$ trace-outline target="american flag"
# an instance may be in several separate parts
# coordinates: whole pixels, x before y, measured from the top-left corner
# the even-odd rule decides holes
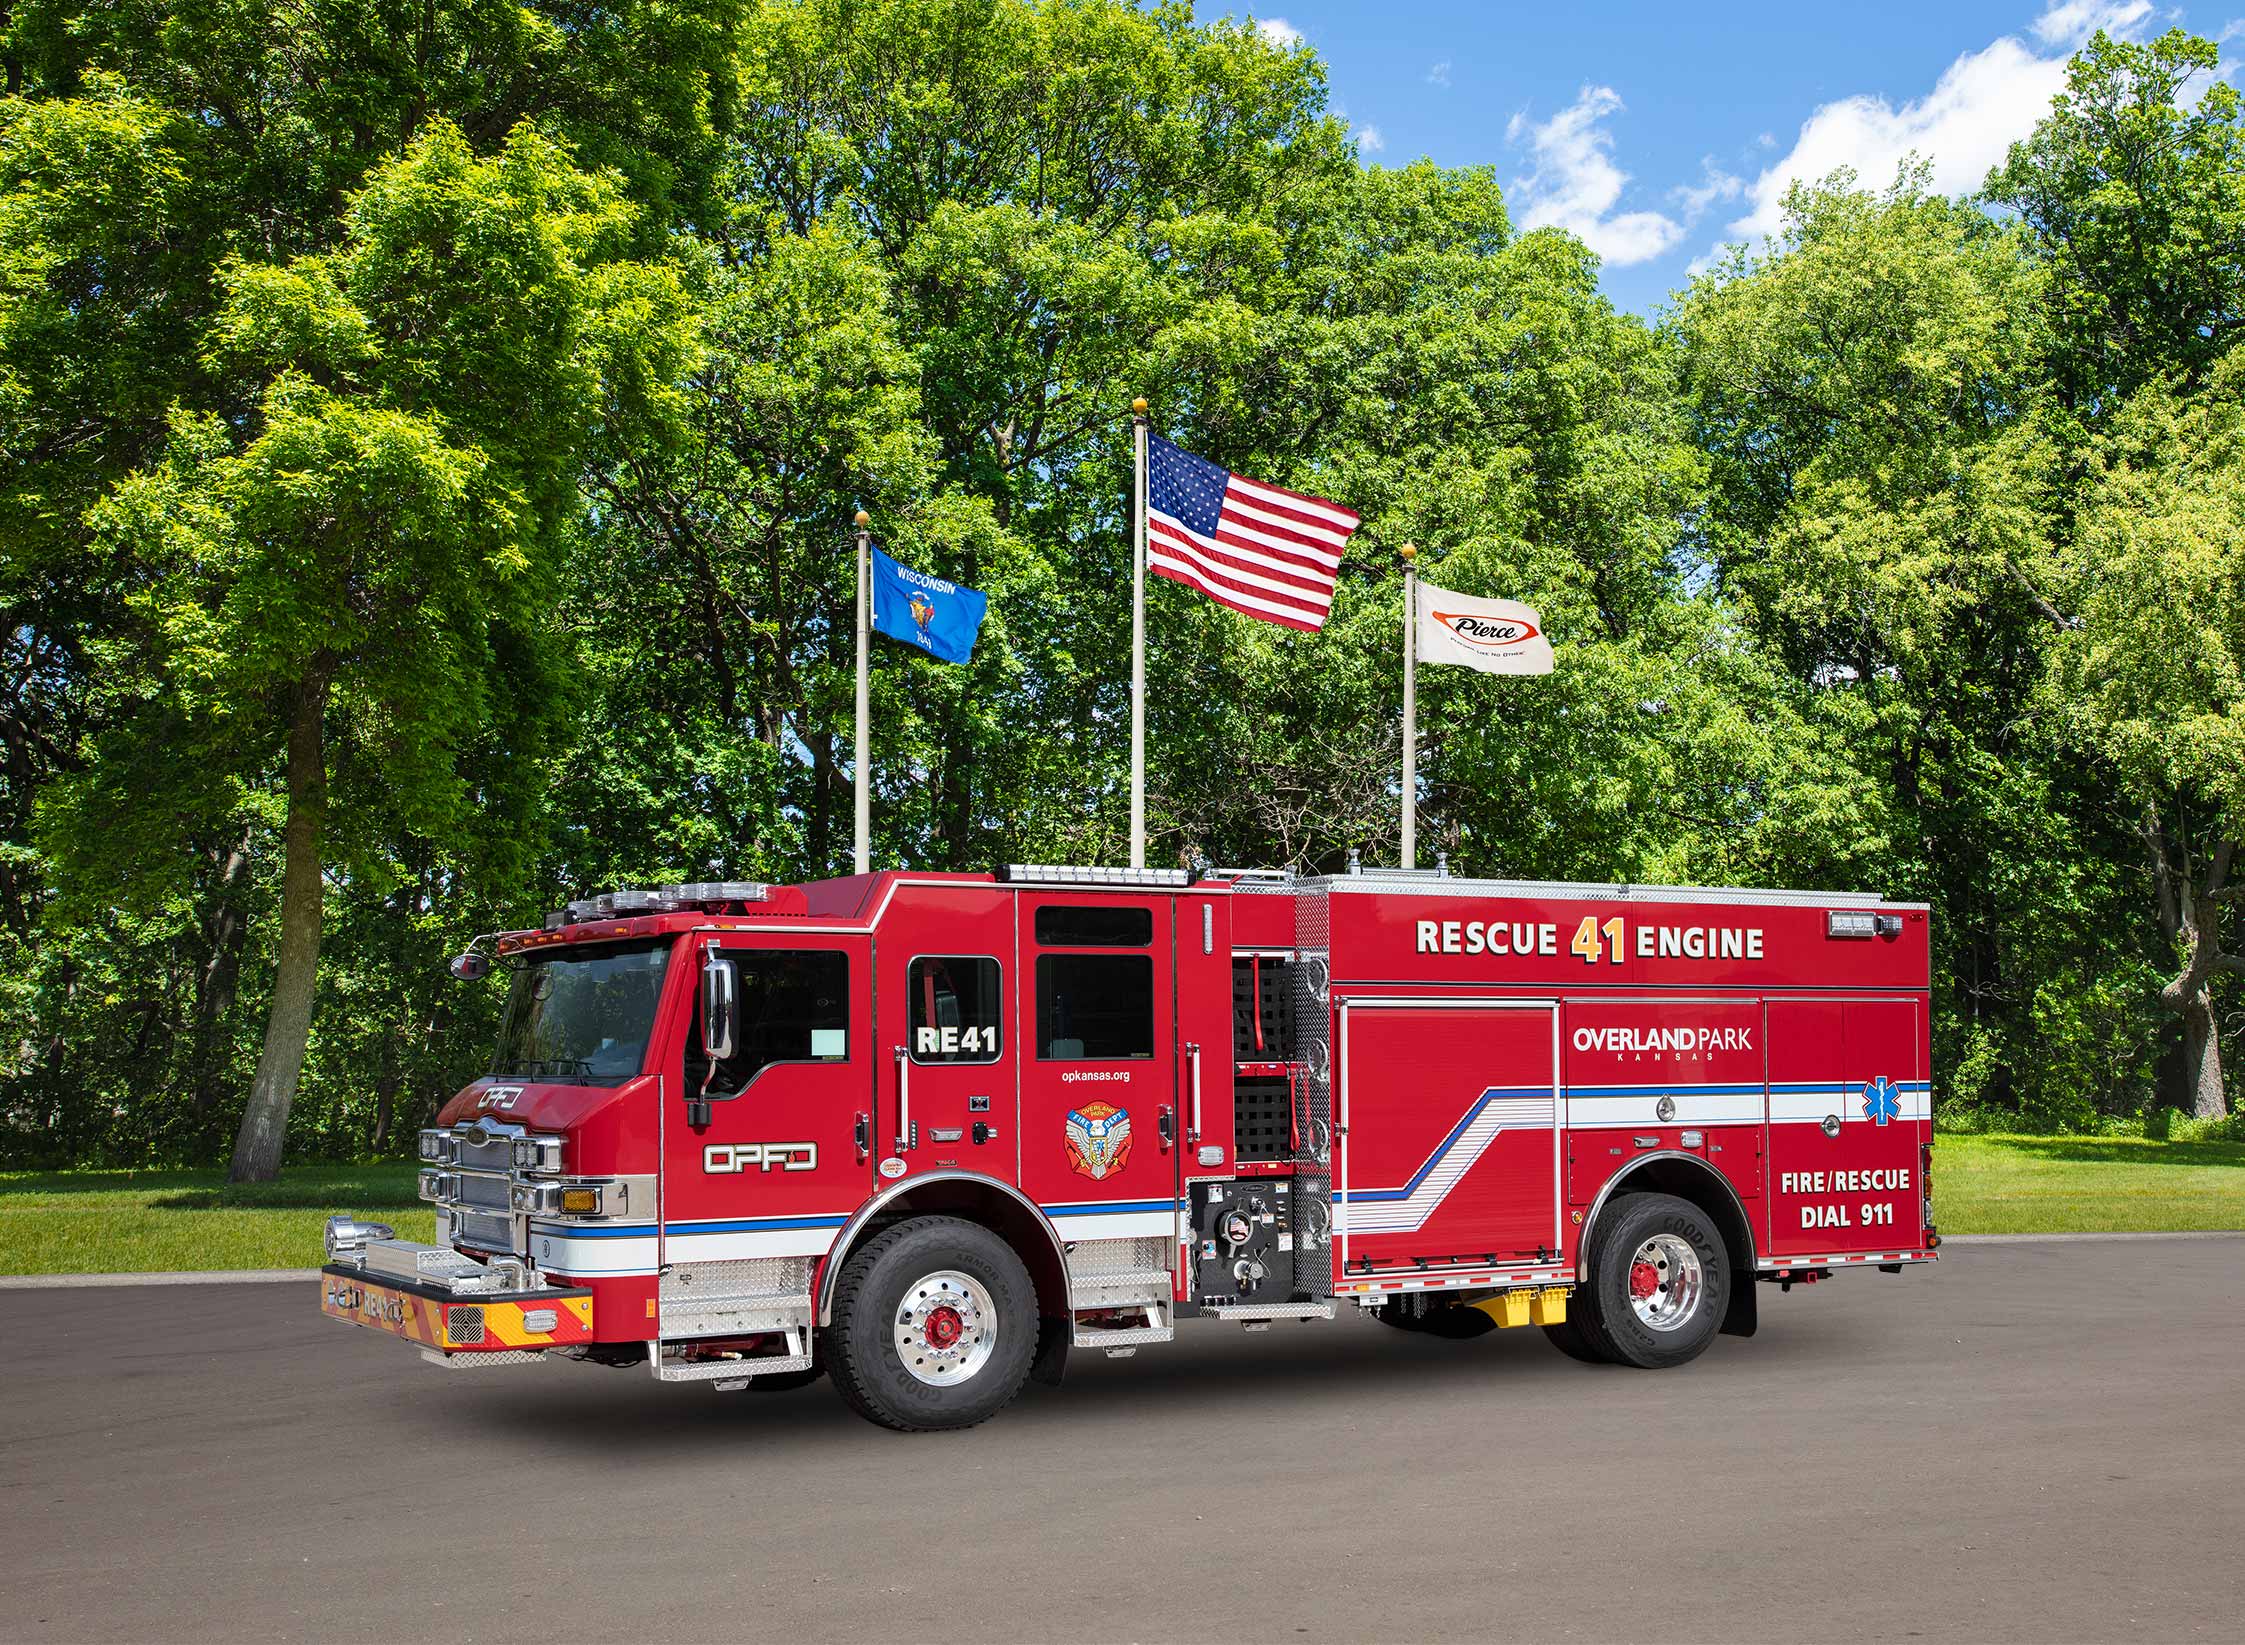
[[[1154,574],[1177,580],[1246,615],[1312,632],[1321,628],[1330,609],[1342,551],[1360,523],[1357,513],[1328,501],[1244,478],[1153,435],[1149,447],[1147,538],[1148,567]]]

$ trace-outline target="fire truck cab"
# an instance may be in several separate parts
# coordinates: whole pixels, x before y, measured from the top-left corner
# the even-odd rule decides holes
[[[1574,1358],[1654,1368],[1692,1359],[1720,1332],[1753,1333],[1758,1280],[1790,1287],[1859,1265],[1892,1269],[1931,1258],[1927,910],[1853,894],[1473,881],[1436,873],[1111,870],[1028,865],[986,874],[879,873],[788,887],[724,881],[606,894],[462,956],[457,975],[503,969],[510,992],[493,1063],[420,1134],[421,1195],[437,1207],[434,1246],[347,1218],[330,1223],[322,1311],[409,1340],[450,1369],[575,1358],[739,1390],[794,1386],[825,1373],[863,1415],[901,1430],[972,1425],[1083,1350],[1123,1355],[1170,1339],[1179,1319],[1323,1320],[1351,1301],[1391,1326],[1457,1338],[1534,1323]]]

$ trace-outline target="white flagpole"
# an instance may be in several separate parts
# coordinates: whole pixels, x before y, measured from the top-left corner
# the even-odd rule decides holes
[[[861,875],[870,872],[870,809],[869,682],[870,592],[869,514],[861,509],[855,513],[856,609],[854,828],[854,873]]]
[[[1148,437],[1147,400],[1138,397],[1132,401],[1135,455],[1135,499],[1132,558],[1132,661],[1130,814],[1130,867],[1145,867],[1145,576],[1147,533]]]
[[[1416,615],[1415,546],[1405,542],[1398,551],[1404,562],[1403,628],[1404,636],[1400,867],[1407,870],[1415,868],[1416,808]]]

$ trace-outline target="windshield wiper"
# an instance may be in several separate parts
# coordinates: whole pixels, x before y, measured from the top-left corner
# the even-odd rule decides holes
[[[538,1079],[557,1078],[573,1075],[589,1075],[592,1071],[590,1063],[582,1059],[552,1059],[524,1058],[515,1060],[492,1071],[501,1077],[521,1077]]]

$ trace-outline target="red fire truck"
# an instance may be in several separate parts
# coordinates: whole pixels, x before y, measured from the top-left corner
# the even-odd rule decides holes
[[[1719,1333],[1753,1334],[1758,1288],[1931,1260],[1927,909],[1854,894],[1476,881],[1436,872],[1360,871],[1330,876],[1018,866],[990,875],[885,872],[789,887],[727,881],[608,893],[471,948],[456,974],[504,968],[511,987],[493,1063],[420,1136],[420,1194],[437,1208],[433,1247],[348,1218],[330,1223],[322,1311],[417,1342],[430,1362],[461,1369],[567,1357],[740,1390],[793,1386],[827,1373],[857,1411],[900,1430],[959,1427],[987,1419],[1034,1377],[1057,1382],[1071,1351],[1129,1355],[1194,1315],[1262,1328],[1356,1304],[1395,1328],[1455,1337],[1533,1323],[1574,1358],[1652,1368],[1690,1361]]]

